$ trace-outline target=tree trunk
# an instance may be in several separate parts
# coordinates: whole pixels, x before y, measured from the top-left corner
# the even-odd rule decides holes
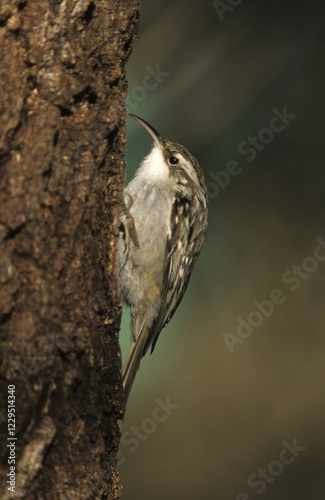
[[[115,0],[2,0],[0,9],[0,318],[1,366],[0,370],[1,466],[0,498],[48,499],[119,498],[121,488],[115,466],[120,434],[116,420],[122,417],[123,397],[120,374],[121,360],[118,339],[121,310],[121,300],[117,272],[117,243],[125,161],[125,99],[126,91],[125,66],[137,28],[138,0],[123,2]]]

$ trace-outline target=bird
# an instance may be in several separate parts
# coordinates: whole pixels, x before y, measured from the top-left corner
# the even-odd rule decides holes
[[[184,295],[196,260],[200,252],[207,232],[208,218],[208,203],[207,190],[202,170],[198,162],[184,146],[163,138],[148,122],[136,115],[130,114],[149,133],[153,140],[152,150],[143,160],[130,183],[124,189],[124,210],[121,219],[121,230],[119,244],[119,270],[122,294],[124,302],[131,310],[131,347],[122,371],[122,378],[126,404],[141,360],[150,348],[153,352],[162,329],[171,319]]]

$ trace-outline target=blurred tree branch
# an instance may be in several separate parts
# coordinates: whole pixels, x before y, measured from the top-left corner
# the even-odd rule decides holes
[[[117,419],[121,418],[122,398],[118,336],[121,311],[121,300],[116,272],[119,205],[124,181],[125,149],[125,65],[137,30],[138,0],[122,3],[117,0],[64,0],[57,2],[46,0],[5,0],[0,7],[0,118],[1,122],[0,143],[0,332],[1,353],[0,384],[1,443],[7,443],[8,385],[15,387],[15,494],[8,492],[8,447],[1,447],[1,498],[118,498],[121,488],[115,467],[119,436]]]

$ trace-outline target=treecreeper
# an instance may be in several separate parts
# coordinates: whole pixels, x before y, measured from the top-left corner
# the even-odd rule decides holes
[[[133,179],[124,190],[124,199],[125,209],[122,216],[119,246],[119,268],[123,298],[131,313],[131,348],[123,369],[123,383],[126,403],[141,360],[149,348],[153,351],[162,328],[169,322],[181,301],[187,287],[194,265],[201,250],[207,231],[207,191],[202,170],[197,160],[181,145],[165,139],[148,123],[138,116],[130,115],[142,125],[152,137],[154,142],[152,150],[140,165]]]

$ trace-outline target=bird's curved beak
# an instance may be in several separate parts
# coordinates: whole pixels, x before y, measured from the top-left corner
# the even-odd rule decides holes
[[[143,119],[138,116],[133,114],[129,114],[129,116],[133,118],[141,124],[147,131],[151,136],[159,149],[162,150],[163,142],[164,140],[162,136],[147,122]]]

